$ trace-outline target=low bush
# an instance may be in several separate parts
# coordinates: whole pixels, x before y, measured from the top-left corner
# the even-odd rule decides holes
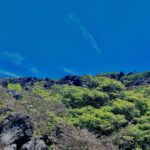
[[[7,87],[10,91],[11,90],[18,92],[22,92],[22,89],[21,85],[17,83],[18,84],[15,84],[9,83]]]

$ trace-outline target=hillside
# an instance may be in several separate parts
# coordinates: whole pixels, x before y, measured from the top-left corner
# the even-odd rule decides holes
[[[86,75],[84,76],[67,76],[58,80],[54,80],[49,78],[43,79],[39,79],[31,77],[19,78],[4,78],[0,79],[0,149],[7,150],[120,150],[150,150],[150,72],[138,73],[130,73],[126,74],[121,72],[119,73],[115,73],[99,74],[95,76]]]

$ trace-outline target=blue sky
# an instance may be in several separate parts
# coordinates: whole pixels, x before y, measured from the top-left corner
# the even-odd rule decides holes
[[[102,72],[131,71],[143,71],[150,70],[150,8],[150,1],[148,0],[140,1],[142,0],[43,0],[45,1],[37,0],[5,0],[0,2],[0,76],[5,77],[9,76],[13,77],[22,76],[51,77],[56,78],[61,77],[67,74],[76,74],[80,75],[85,74],[94,74]]]

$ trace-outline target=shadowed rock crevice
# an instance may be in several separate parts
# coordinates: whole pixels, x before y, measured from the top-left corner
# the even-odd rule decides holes
[[[30,119],[27,115],[19,113],[17,113],[12,115],[11,115],[6,118],[1,124],[0,122],[0,149],[7,150],[48,150],[48,148],[46,144],[45,145],[44,137],[32,137],[33,131],[33,125],[30,120]]]

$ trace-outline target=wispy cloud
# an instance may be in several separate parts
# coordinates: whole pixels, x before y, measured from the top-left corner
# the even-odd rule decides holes
[[[4,51],[1,56],[4,58],[2,59],[7,59],[16,65],[21,66],[22,66],[24,61],[25,61],[25,59],[20,53],[16,52]]]
[[[73,75],[77,75],[80,74],[76,71],[72,69],[68,68],[64,68],[62,69],[65,73]]]
[[[33,65],[30,69],[30,71],[36,74],[40,74],[40,71],[34,66]]]
[[[5,51],[1,53],[0,59],[11,62],[13,64],[20,67],[25,69],[30,72],[35,74],[39,74],[40,73],[39,69],[27,60],[27,58],[26,58],[21,54],[17,52],[16,52]]]
[[[96,52],[100,54],[101,52],[101,51],[94,37],[93,36],[83,24],[81,21],[81,20],[77,15],[73,14],[69,14],[65,16],[64,15],[64,19],[67,24],[72,25],[70,26],[76,30],[76,31],[80,32],[85,40]]]
[[[1,70],[0,68],[0,74],[5,76],[12,77],[21,77],[21,76],[17,74],[6,70]]]

